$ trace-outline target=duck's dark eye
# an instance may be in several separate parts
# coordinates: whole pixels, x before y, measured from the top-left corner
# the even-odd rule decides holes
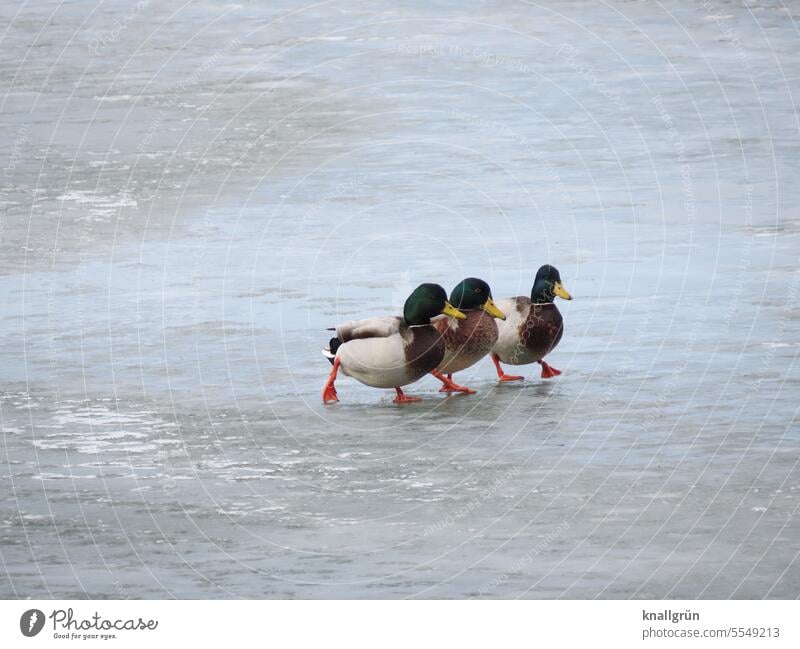
[[[475,288],[474,291],[475,293],[480,294],[482,292],[481,288]]]

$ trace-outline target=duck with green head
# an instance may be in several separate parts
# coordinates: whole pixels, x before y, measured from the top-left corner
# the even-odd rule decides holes
[[[451,292],[450,301],[455,307],[466,314],[465,320],[449,317],[437,321],[435,325],[444,338],[445,346],[445,353],[441,362],[432,373],[444,384],[439,392],[460,392],[471,394],[476,390],[453,383],[452,374],[472,366],[491,351],[498,338],[498,327],[494,319],[505,320],[505,315],[494,303],[489,285],[481,279],[471,277],[463,280]]]
[[[338,401],[334,383],[339,370],[366,385],[378,388],[394,388],[396,393],[395,403],[406,403],[421,400],[404,394],[401,388],[418,380],[436,368],[444,357],[445,349],[444,338],[430,320],[443,314],[456,319],[465,319],[466,315],[451,305],[443,288],[437,284],[425,283],[416,288],[406,300],[402,317],[378,317],[344,323],[334,328],[335,335],[323,353],[334,366],[323,390],[323,403]]]
[[[491,353],[500,381],[523,380],[522,376],[506,375],[500,364],[523,365],[536,362],[542,366],[541,378],[551,378],[562,373],[542,360],[558,345],[563,333],[563,318],[554,302],[556,297],[571,301],[572,295],[563,287],[559,271],[554,267],[548,264],[541,267],[536,274],[530,298],[522,296],[500,300],[496,303],[508,318],[498,325],[498,339]]]

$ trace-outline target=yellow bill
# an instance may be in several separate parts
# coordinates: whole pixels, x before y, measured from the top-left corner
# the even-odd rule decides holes
[[[506,318],[505,314],[498,308],[490,297],[483,305],[481,308],[490,315],[501,320],[505,320]]]
[[[455,308],[453,305],[446,301],[442,313],[449,316],[454,317],[458,319],[466,319],[467,316],[461,311]]]
[[[559,281],[555,283],[553,290],[554,295],[563,299],[567,300],[571,300],[573,299],[571,295],[564,287],[562,283]]]

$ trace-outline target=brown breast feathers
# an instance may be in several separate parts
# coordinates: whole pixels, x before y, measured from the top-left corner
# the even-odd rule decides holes
[[[542,305],[532,303],[527,319],[521,324],[519,329],[520,337],[525,347],[539,360],[552,351],[558,345],[563,333],[563,319],[558,309],[553,303]]]
[[[498,330],[493,318],[483,310],[471,310],[465,312],[468,317],[464,320],[456,320],[456,327],[452,328],[447,320],[436,322],[437,329],[441,332],[444,339],[449,353],[455,353],[460,356],[471,357],[476,356],[480,358],[488,353],[498,340]]]
[[[445,346],[442,336],[433,325],[424,325],[411,327],[405,326],[401,328],[401,333],[406,341],[406,346],[405,350],[407,369],[410,378],[416,380],[437,367],[444,356]]]

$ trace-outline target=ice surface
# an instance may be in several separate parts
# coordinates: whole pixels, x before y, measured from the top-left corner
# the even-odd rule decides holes
[[[800,592],[799,305],[800,193],[798,9],[787,3],[496,2],[474,5],[423,2],[224,5],[201,0],[179,9],[164,3],[3,4],[0,155],[0,419],[4,497],[0,509],[1,597],[709,597],[797,597]],[[484,277],[499,297],[529,293],[537,266],[555,263],[576,300],[560,304],[567,332],[550,361],[565,374],[548,382],[527,366],[525,383],[498,386],[489,360],[456,377],[479,393],[444,398],[431,378],[408,388],[424,402],[397,408],[387,394],[342,378],[339,405],[323,408],[320,394],[329,366],[319,353],[329,326],[351,318],[396,313],[415,284],[434,280],[449,288],[467,275]]]

